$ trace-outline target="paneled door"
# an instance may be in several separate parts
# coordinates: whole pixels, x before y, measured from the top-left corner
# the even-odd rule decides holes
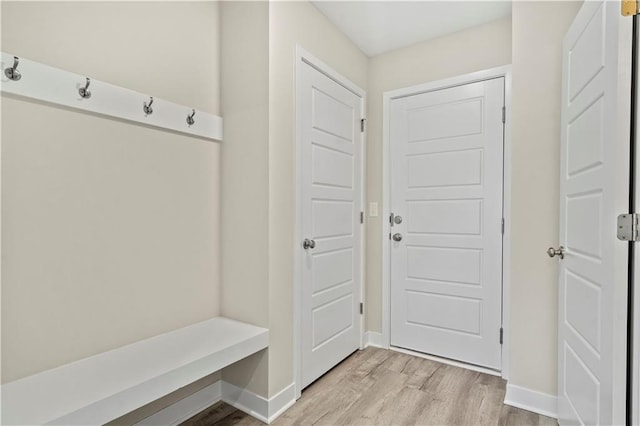
[[[504,78],[502,77],[390,100],[391,194],[392,224],[390,237],[391,251],[391,345],[499,370],[501,366],[500,330],[501,326],[502,248],[503,134]]]
[[[302,261],[301,388],[305,387],[360,347],[361,317],[360,313],[361,285],[360,253],[361,249],[361,159],[362,148],[361,139],[362,97],[348,89],[307,63],[302,62],[299,91],[300,113],[299,148],[301,152],[301,239],[299,248]]]
[[[629,212],[629,162],[631,19],[620,16],[620,2],[590,1],[584,3],[565,36],[563,47],[563,74],[561,116],[560,211],[559,246],[549,248],[549,254],[559,261],[558,342],[558,420],[561,425],[608,425],[625,423],[627,270],[628,266],[628,243],[616,240],[616,215]]]

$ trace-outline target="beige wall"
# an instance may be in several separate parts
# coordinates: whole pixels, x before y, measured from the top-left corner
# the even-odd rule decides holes
[[[273,395],[293,382],[293,261],[295,221],[295,152],[294,124],[295,110],[295,46],[299,45],[362,88],[367,87],[367,57],[309,2],[274,2],[270,4],[269,29],[269,200],[269,280],[270,332],[269,365],[269,394]]]
[[[224,141],[222,149],[222,257],[222,295],[221,312],[225,316],[265,327],[269,327],[269,253],[268,228],[269,210],[268,141],[269,93],[269,7],[267,2],[222,2],[221,7],[221,66],[222,100],[224,123]],[[262,395],[268,395],[268,356],[264,351],[224,370],[223,376],[225,380]]]
[[[215,316],[219,306],[219,176],[220,144],[212,142],[2,95],[2,374],[6,382]],[[2,50],[21,56],[217,114],[219,110],[218,53],[218,7],[216,3],[85,2],[60,3],[2,2]]]
[[[562,66],[562,39],[580,6],[581,2],[513,2],[513,64],[512,205],[512,238],[510,383],[550,394],[556,394],[557,356],[557,261],[549,259],[545,252],[549,246],[557,246],[558,238],[559,194],[560,103]]]
[[[562,37],[580,6],[580,2],[514,2],[512,17],[370,58],[369,74],[368,202],[381,202],[381,145],[382,125],[381,94],[385,91],[449,77],[506,64],[513,63],[512,210],[512,267],[511,280],[510,383],[550,394],[556,393],[557,262],[550,262],[545,253],[546,248],[557,243],[558,228],[559,119]],[[367,330],[381,332],[381,227],[385,218],[369,218],[367,230]]]
[[[547,260],[544,250],[557,242],[560,54],[561,38],[580,4],[571,2],[513,2],[514,16],[368,59],[309,2],[224,2],[220,7],[221,25],[218,29],[218,4],[213,2],[16,3],[2,2],[2,50],[225,116],[225,144],[219,144],[2,96],[2,365],[4,382],[220,314],[271,328],[270,348],[223,372],[224,379],[269,397],[293,382],[293,268],[295,196],[294,80],[296,43],[368,91],[367,201],[381,203],[381,99],[384,91],[472,72],[513,62],[513,188],[511,330],[511,383],[553,394],[556,380],[556,264]],[[381,331],[381,228],[385,218],[367,218],[366,329]]]
[[[386,91],[460,75],[511,63],[511,21],[509,17],[439,38],[430,40],[370,58],[369,64],[367,150],[367,202],[377,202],[382,213],[382,94]],[[377,332],[382,332],[382,227],[388,223],[385,217],[367,217],[366,296],[366,330]]]
[[[223,223],[223,282],[222,313],[227,316],[269,327],[270,339],[268,354],[260,353],[224,371],[224,379],[263,395],[272,396],[293,382],[293,260],[295,221],[295,150],[294,127],[295,93],[295,55],[297,43],[362,87],[366,87],[367,58],[309,2],[224,2],[221,7],[222,25],[222,68],[223,110],[225,122],[225,142],[223,146],[223,189],[222,193]],[[254,255],[248,265],[247,250],[248,240]]]

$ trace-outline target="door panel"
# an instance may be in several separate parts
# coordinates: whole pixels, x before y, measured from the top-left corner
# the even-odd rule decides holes
[[[429,154],[417,154],[410,156],[406,159],[408,170],[407,174],[408,184],[408,188],[415,189],[422,188],[481,185],[482,155],[482,150],[472,149],[474,150],[468,150],[437,152]]]
[[[361,166],[360,119],[362,115],[361,98],[304,62],[301,74],[301,136],[302,180],[301,185],[302,237],[315,241],[315,247],[306,249],[301,246],[302,255],[302,339],[301,364],[302,388],[307,386],[343,359],[359,348],[361,316],[359,312],[361,278],[360,273],[360,246]]]
[[[403,240],[391,242],[391,345],[397,346],[497,369],[501,367],[499,332],[501,324],[502,246],[501,222],[502,213],[503,130],[504,78],[499,78],[392,100],[390,111],[391,171],[391,210],[404,219],[391,228],[393,234],[402,234]]]
[[[565,37],[563,48],[563,76],[561,118],[560,223],[559,245],[566,247],[564,259],[559,259],[558,370],[558,420],[561,425],[584,424],[618,424],[624,422],[624,392],[626,323],[627,245],[615,239],[616,215],[628,211],[629,166],[629,81],[625,81],[624,60],[620,53],[620,42],[625,36],[621,26],[624,21],[615,2],[585,2]]]

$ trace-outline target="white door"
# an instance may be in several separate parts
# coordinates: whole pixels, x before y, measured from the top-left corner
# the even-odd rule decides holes
[[[301,237],[308,240],[306,246],[301,240],[302,260],[302,321],[301,388],[305,387],[360,347],[360,296],[361,274],[360,263],[361,225],[360,221],[361,201],[361,136],[362,98],[304,62],[301,71],[301,110],[300,147],[302,156],[301,209]]]
[[[560,214],[559,245],[564,247],[564,259],[559,259],[558,344],[558,420],[561,425],[579,424],[596,425],[625,424],[626,342],[627,244],[616,239],[616,215],[628,212],[629,182],[630,53],[631,19],[620,16],[620,2],[594,1],[584,3],[565,37],[563,45],[563,74],[561,116]]]
[[[632,393],[631,397],[632,405],[632,425],[640,425],[640,248],[637,243],[634,252],[635,256],[634,263],[634,291],[633,314],[634,322],[633,329],[634,333],[633,338],[633,355],[632,384]],[[640,164],[640,129],[638,125],[640,122],[640,105],[638,101],[640,97],[640,69],[636,68],[635,73],[636,104],[635,107],[636,119],[635,126],[635,156],[636,160],[635,185],[635,210],[638,211],[640,204],[640,173],[638,173],[637,164]],[[640,59],[640,32],[636,32],[636,55]],[[640,17],[637,16],[633,19],[640,20]]]
[[[391,230],[391,345],[496,369],[501,369],[500,330],[501,326],[502,244],[503,133],[504,78],[497,78],[392,100],[390,106],[391,185],[391,208],[395,216]]]

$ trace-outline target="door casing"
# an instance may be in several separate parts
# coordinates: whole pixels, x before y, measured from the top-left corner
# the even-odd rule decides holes
[[[439,90],[500,77],[505,77],[505,104],[506,116],[504,129],[503,216],[505,220],[505,226],[503,238],[503,252],[502,275],[503,279],[502,294],[502,312],[503,344],[501,349],[502,361],[501,376],[508,381],[509,375],[509,304],[503,301],[509,300],[511,251],[511,135],[512,131],[511,118],[511,65],[507,65],[462,75],[446,79],[389,91],[383,93],[383,163],[382,178],[383,184],[382,207],[382,251],[383,255],[382,266],[382,334],[381,339],[382,347],[390,348],[390,329],[391,251],[388,243],[389,225],[387,219],[391,215],[390,198],[390,182],[391,184],[389,123],[390,117],[390,102],[395,99],[427,92]]]
[[[634,243],[634,257],[628,261],[633,263],[633,281],[628,285],[633,286],[633,300],[630,305],[632,317],[632,361],[630,374],[631,386],[631,423],[635,425],[640,424],[640,248],[639,243]],[[640,204],[640,172],[638,172],[638,166],[640,163],[640,128],[638,128],[640,123],[640,69],[636,69],[640,66],[640,34],[640,17],[636,16],[631,18],[635,20],[634,42],[636,66],[635,75],[632,69],[632,75],[635,79],[635,100],[636,104],[631,107],[635,109],[635,117],[632,116],[634,131],[635,140],[630,141],[634,144],[635,164],[635,169],[632,173],[632,177],[635,181],[634,187],[635,209],[636,213]],[[632,103],[634,98],[632,93]]]
[[[302,258],[301,248],[302,234],[301,182],[302,172],[302,129],[298,118],[302,113],[302,92],[301,81],[302,65],[306,63],[348,90],[360,97],[363,117],[366,121],[366,91],[361,88],[301,47],[296,45],[295,73],[296,79],[295,94],[296,98],[295,107],[295,144],[296,152],[294,157],[296,162],[295,173],[296,180],[295,189],[295,219],[293,277],[294,297],[293,324],[294,372],[295,395],[296,399],[300,398],[302,390],[301,361],[302,327],[300,326],[302,319],[302,270],[301,266]],[[364,132],[360,132],[361,156],[361,200],[360,211],[364,212],[364,203],[366,191],[366,125]],[[361,303],[364,303],[364,283],[365,279],[364,256],[365,229],[363,225],[360,240],[361,245],[359,264],[361,275],[360,285]],[[361,315],[360,328],[360,349],[364,348],[364,315]]]

